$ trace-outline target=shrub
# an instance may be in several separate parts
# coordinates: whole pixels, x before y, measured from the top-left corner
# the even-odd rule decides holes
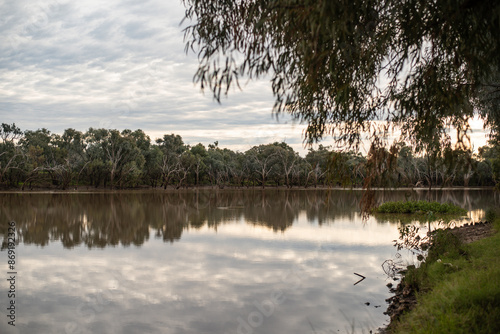
[[[493,223],[498,217],[499,219],[499,215],[498,211],[492,208],[489,208],[488,210],[487,208],[484,219],[488,222],[489,222]]]
[[[430,202],[421,200],[419,201],[406,201],[386,202],[373,210],[378,213],[397,213],[416,214],[414,213],[423,214],[457,214],[464,215],[468,212],[466,210],[450,203],[446,203]]]

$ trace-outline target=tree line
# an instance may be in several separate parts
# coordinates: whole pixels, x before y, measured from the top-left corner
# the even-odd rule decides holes
[[[351,187],[374,186],[409,187],[470,186],[496,186],[500,179],[500,145],[491,141],[474,155],[470,150],[446,148],[442,151],[416,154],[412,148],[403,143],[396,145],[398,150],[379,148],[376,153],[371,149],[367,156],[355,151],[336,151],[328,146],[319,145],[317,149],[310,148],[306,156],[302,157],[284,142],[257,145],[244,152],[219,147],[217,141],[207,147],[200,143],[192,146],[185,144],[180,135],[168,134],[153,141],[141,130],[114,130],[89,128],[85,133],[69,127],[61,136],[44,129],[23,131],[14,124],[2,123],[0,130],[0,187],[5,188],[33,189],[40,188],[73,189],[83,186],[97,188],[122,189],[126,188],[147,187],[166,189],[203,186],[224,187],[264,187],[273,186],[300,187],[335,186]]]

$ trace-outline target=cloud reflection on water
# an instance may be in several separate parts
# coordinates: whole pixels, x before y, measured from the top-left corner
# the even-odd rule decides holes
[[[357,212],[360,192],[334,192],[328,197],[326,191],[230,191],[224,192],[204,191],[200,192],[108,194],[57,194],[1,195],[2,221],[15,219],[21,232],[19,246],[19,308],[17,329],[22,333],[236,333],[250,329],[255,333],[310,333],[367,332],[381,326],[388,318],[381,313],[385,310],[385,300],[389,295],[381,263],[395,254],[391,241],[398,236],[397,225],[372,218],[363,222]],[[277,294],[281,295],[284,300],[273,308],[268,316],[259,309]],[[471,204],[471,208],[480,208],[491,199],[490,193],[477,193]],[[352,285],[358,280],[355,271],[368,278],[357,285]],[[385,195],[395,199],[401,194]],[[250,327],[241,327],[241,319]],[[262,319],[254,318],[260,312]]]

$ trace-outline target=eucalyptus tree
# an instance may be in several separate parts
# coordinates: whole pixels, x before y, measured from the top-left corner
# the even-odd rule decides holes
[[[52,183],[62,188],[63,190],[68,188],[73,179],[73,164],[70,147],[65,147],[65,143],[60,135],[52,133],[50,145],[52,154],[46,157],[46,163],[44,167],[44,171],[48,172],[52,178]]]
[[[127,129],[121,133],[128,143],[129,150],[126,154],[129,161],[125,165],[121,175],[123,184],[129,186],[137,185],[144,179],[144,169],[147,155],[151,146],[151,139],[143,130],[139,129],[134,131]]]
[[[20,139],[24,135],[20,128],[15,125],[15,123],[11,124],[2,123],[0,127],[0,140],[1,138],[0,147],[0,184],[2,184],[7,176],[12,178],[11,171],[15,169],[20,169],[22,162],[22,152],[16,144],[16,141]]]
[[[480,156],[477,162],[477,166],[471,179],[471,184],[477,186],[494,186],[498,183],[494,181],[492,167],[486,160],[482,160]]]
[[[50,131],[46,128],[42,128],[34,131],[32,130],[27,130],[24,132],[24,136],[20,139],[19,143],[26,151],[30,147],[36,147],[40,148],[42,153],[40,159],[40,161],[50,160],[53,155],[51,142],[53,138]]]
[[[245,152],[246,157],[247,155],[248,162],[252,172],[258,176],[258,179],[262,187],[264,188],[267,180],[273,171],[277,169],[277,146],[273,144],[260,144],[262,145],[255,146]]]
[[[486,146],[479,148],[479,155],[480,159],[488,165],[492,173],[492,177],[495,184],[498,188],[500,184],[500,142],[495,138],[494,140],[490,140]]]
[[[172,180],[179,171],[180,170],[179,157],[178,155],[169,153],[162,150],[161,174],[161,184],[165,190],[170,184]]]
[[[0,138],[4,144],[7,143],[11,143],[13,144],[24,135],[20,128],[15,125],[15,123],[10,124],[4,123],[2,123],[0,127]]]
[[[245,157],[244,153],[236,152],[226,148],[224,153],[227,168],[229,175],[229,183],[238,186],[243,186],[248,179],[248,172],[249,174],[248,165],[244,163]]]
[[[117,130],[109,130],[105,136],[102,139],[101,145],[106,157],[106,161],[109,166],[110,184],[112,188],[115,186],[114,182],[115,177],[117,173],[122,160],[124,159],[125,155],[123,141],[120,132]]]
[[[225,148],[222,149],[218,148],[221,154],[222,162],[222,168],[219,172],[220,180],[219,187],[229,185],[235,181],[235,175],[239,175],[238,174],[235,169],[239,169],[239,162],[237,154],[233,151],[229,149]]]
[[[160,146],[163,151],[171,154],[175,154],[179,155],[181,154],[189,148],[184,144],[182,137],[180,135],[170,134],[169,135],[165,134],[162,138],[156,139],[156,143]]]
[[[327,167],[328,181],[329,182],[335,185],[339,185],[343,187],[351,186],[352,187],[362,185],[365,175],[365,170],[366,160],[358,151],[358,153],[351,151],[346,152],[342,151],[332,151],[330,154]]]
[[[477,166],[477,162],[474,158],[471,150],[466,150],[457,148],[455,149],[445,149],[442,156],[443,162],[443,166],[445,170],[443,180],[443,185],[447,186],[458,185],[468,186],[471,179]]]
[[[97,129],[90,128],[87,133],[87,142],[89,146],[88,151],[91,156],[92,161],[89,167],[90,171],[96,174],[97,179],[95,185],[98,186],[102,177],[104,180],[104,187],[108,179],[112,188],[117,186],[120,187],[137,185],[141,175],[145,160],[143,155],[137,144],[137,136],[133,135],[131,130],[125,130],[121,132],[117,130]]]
[[[154,188],[161,184],[162,176],[163,153],[160,148],[156,145],[150,145],[149,149],[144,153],[144,158],[145,160],[143,174],[143,178],[144,182]]]
[[[294,185],[307,187],[308,178],[308,174],[310,169],[310,165],[305,159],[301,157],[295,165],[291,172],[292,182]]]
[[[217,101],[243,78],[260,78],[269,75],[275,100],[273,111],[278,114],[287,113],[308,124],[305,135],[307,141],[312,142],[330,134],[337,143],[357,147],[366,131],[371,139],[381,138],[396,126],[401,130],[400,140],[409,142],[418,151],[436,151],[445,146],[451,147],[449,125],[453,125],[459,132],[458,138],[462,141],[469,128],[468,121],[479,111],[480,116],[491,128],[494,134],[500,133],[499,91],[500,55],[500,2],[468,0],[445,1],[424,1],[418,0],[400,1],[364,0],[335,1],[299,0],[259,0],[235,1],[183,0],[186,7],[185,19],[188,23],[185,32],[186,50],[198,53],[199,65],[193,79],[204,89],[210,89]]]
[[[358,186],[362,185],[366,174],[366,165],[367,161],[365,157],[359,152],[348,151],[347,154],[348,155],[347,166],[351,173],[352,177],[352,183],[354,186]]]
[[[132,131],[128,129],[122,131],[122,135],[127,137],[131,139],[135,144],[136,147],[140,150],[142,155],[146,155],[145,154],[149,149],[151,145],[151,140],[149,136],[145,134],[145,133],[142,129],[138,129],[134,131]]]
[[[27,183],[31,186],[33,182],[46,185],[49,183],[66,188],[71,180],[71,170],[67,161],[67,151],[59,146],[60,140],[60,136],[56,134],[52,134],[49,130],[44,128],[33,131],[27,129],[19,142],[25,153],[25,157],[26,177],[23,183]]]
[[[104,129],[99,129],[89,128],[84,135],[84,140],[85,152],[89,162],[85,171],[87,178],[88,184],[92,185],[97,188],[102,182],[105,188],[106,187],[108,180],[109,165],[107,163],[107,157],[102,145],[102,142],[108,134],[108,130]]]
[[[246,157],[244,153],[240,152],[232,152],[232,162],[230,166],[230,170],[234,184],[239,187],[240,186],[245,186],[245,185],[249,186],[250,168],[248,163],[246,163]]]
[[[223,188],[230,183],[232,172],[234,168],[236,161],[235,153],[230,150],[226,148],[222,149],[218,146],[218,141],[213,144],[209,144],[209,148],[207,152],[206,162],[207,168],[207,172],[209,176],[211,184]]]
[[[400,143],[399,151],[397,158],[397,164],[396,171],[398,179],[398,186],[414,187],[420,180],[420,171],[418,167],[417,160],[413,152],[412,148],[404,143]]]
[[[89,164],[90,162],[88,154],[87,156],[86,148],[85,137],[83,133],[71,128],[66,129],[58,142],[58,146],[63,149],[67,152],[66,164],[71,172],[71,176],[72,180],[76,175],[76,186],[78,187],[80,180],[82,174]]]
[[[206,149],[204,145],[200,143],[198,145],[192,146],[190,150],[193,155],[195,160],[194,163],[193,170],[195,174],[195,184],[197,187],[200,183],[200,173],[202,176],[207,167],[205,163],[205,159],[207,158],[208,154]]]
[[[276,152],[276,157],[278,161],[279,165],[278,169],[284,177],[286,186],[291,189],[292,185],[292,173],[296,165],[300,159],[300,157],[297,152],[294,151],[293,148],[284,142],[280,143],[276,143],[272,144],[277,147]]]
[[[2,142],[0,145],[0,184],[2,184],[10,178],[12,183],[13,179],[13,171],[21,168],[22,164],[22,159],[23,155],[21,150],[14,144],[10,142]]]
[[[179,163],[178,180],[176,188],[177,189],[181,188],[185,182],[194,165],[196,164],[196,158],[194,154],[189,150],[185,150],[179,157]]]
[[[309,163],[309,169],[307,177],[307,180],[312,180],[314,182],[314,186],[317,186],[320,181],[327,181],[325,177],[329,169],[328,166],[331,154],[331,147],[329,146],[326,147],[320,144],[317,150],[310,148],[308,153],[304,159]]]
[[[161,138],[157,139],[156,142],[163,154],[161,167],[162,173],[162,184],[165,190],[169,186],[172,181],[178,174],[181,170],[180,157],[188,148],[184,143],[180,135],[171,134],[169,135],[165,135]]]
[[[123,148],[124,154],[121,165],[119,169],[119,179],[118,179],[120,187],[127,186],[127,187],[132,186],[133,187],[139,185],[142,178],[145,161],[144,153],[148,150],[150,144],[150,140],[149,136],[146,136],[143,131],[139,129],[133,132],[129,130],[124,130],[121,134],[123,139],[121,142]]]

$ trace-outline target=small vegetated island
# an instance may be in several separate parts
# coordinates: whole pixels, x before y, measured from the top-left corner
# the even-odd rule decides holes
[[[433,213],[442,214],[465,215],[468,211],[456,205],[450,203],[446,203],[432,202],[420,200],[421,201],[402,201],[386,202],[374,209],[375,213],[386,213],[409,214],[426,214]]]
[[[430,244],[425,257],[420,257],[418,266],[410,265],[403,271],[404,277],[396,289],[390,289],[396,295],[386,300],[390,303],[386,313],[392,318],[388,327],[382,330],[382,333],[500,333],[500,286],[499,282],[500,272],[500,246],[500,233],[496,233],[500,228],[500,216],[494,208],[486,213],[486,222],[475,223],[459,228],[434,230],[426,239]],[[448,220],[441,217],[464,216],[468,211],[454,204],[423,201],[400,201],[398,202],[387,202],[373,209],[373,214],[385,214],[399,216],[410,216],[419,220],[418,216],[423,217],[427,220]],[[475,234],[477,229],[481,230],[483,238],[470,243],[465,243],[462,232]],[[401,229],[401,239],[408,238],[404,234],[410,232],[406,223]],[[421,246],[422,242],[410,243],[413,246]]]

